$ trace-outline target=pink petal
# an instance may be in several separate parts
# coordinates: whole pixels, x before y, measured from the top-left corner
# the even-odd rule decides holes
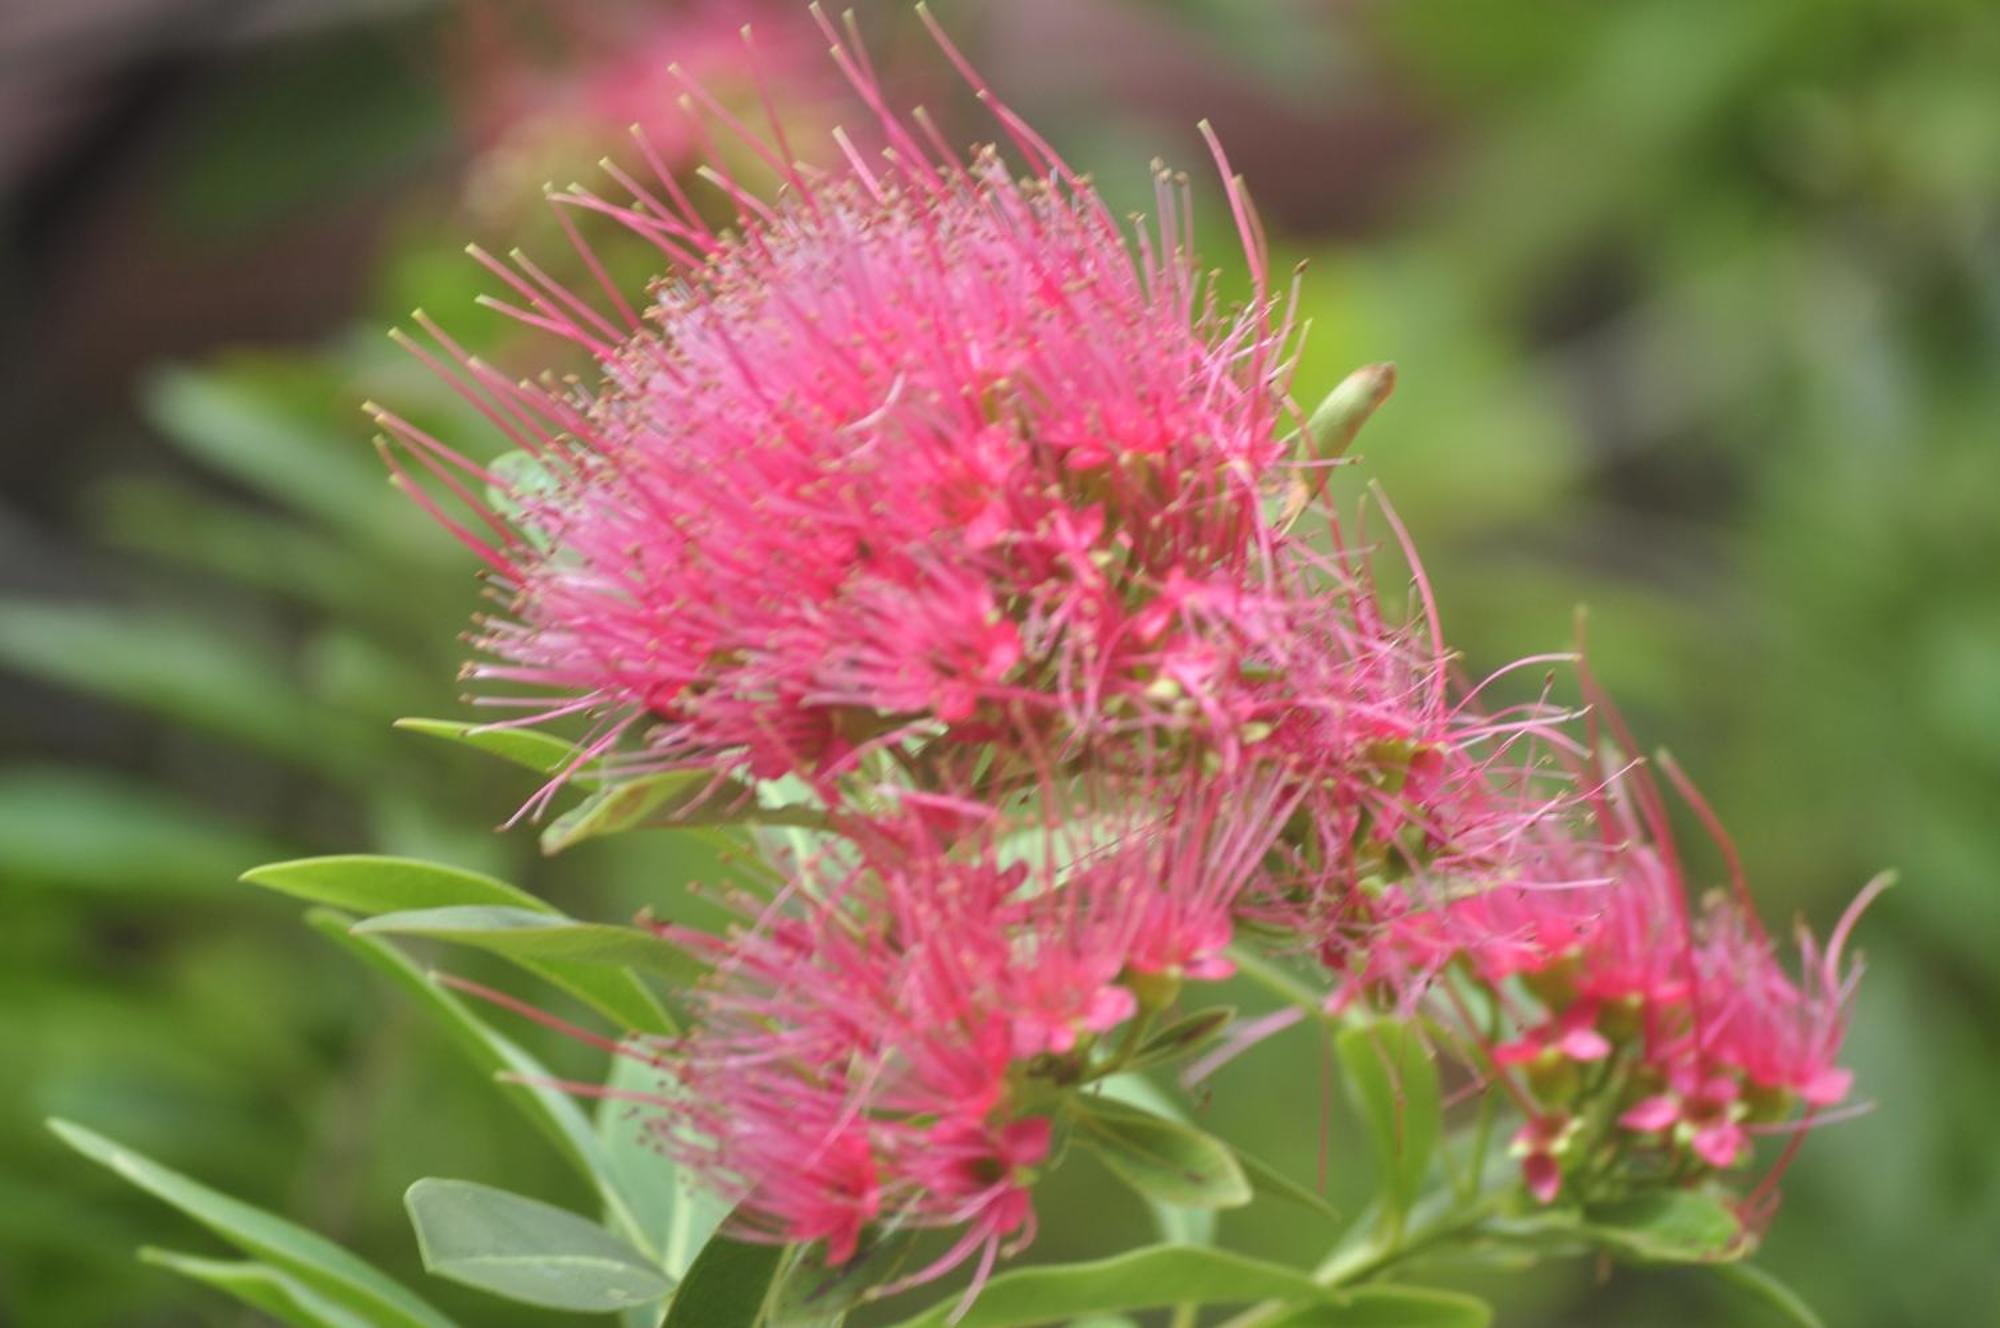
[[[1734,1163],[1745,1146],[1746,1138],[1740,1126],[1732,1122],[1699,1129],[1692,1139],[1692,1148],[1703,1160],[1718,1168],[1726,1168]]]
[[[1642,1100],[1620,1116],[1618,1123],[1626,1129],[1642,1132],[1655,1132],[1668,1128],[1680,1119],[1681,1111],[1679,1100],[1671,1094],[1661,1094]]]
[[[1533,1153],[1523,1160],[1523,1179],[1528,1192],[1539,1202],[1545,1204],[1553,1202],[1561,1188],[1561,1170],[1555,1159],[1547,1153]]]
[[[1852,1090],[1853,1076],[1851,1071],[1835,1067],[1821,1071],[1800,1088],[1800,1095],[1807,1102],[1816,1106],[1827,1106],[1835,1104],[1846,1098]]]
[[[1574,1029],[1566,1033],[1557,1044],[1560,1051],[1571,1060],[1582,1062],[1601,1060],[1608,1056],[1612,1049],[1608,1040],[1595,1030],[1587,1027]]]

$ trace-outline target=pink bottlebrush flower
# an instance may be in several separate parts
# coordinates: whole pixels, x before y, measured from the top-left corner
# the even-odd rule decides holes
[[[1290,545],[1285,550],[1294,566],[1282,621],[1268,630],[1274,677],[1253,692],[1255,717],[1271,730],[1257,752],[1292,772],[1301,793],[1301,813],[1287,842],[1295,870],[1273,893],[1250,900],[1249,917],[1305,938],[1348,983],[1344,993],[1372,984],[1415,993],[1461,948],[1451,934],[1457,909],[1478,909],[1507,890],[1568,883],[1575,856],[1569,838],[1578,800],[1574,789],[1544,766],[1574,743],[1560,729],[1568,714],[1542,700],[1490,714],[1477,704],[1482,690],[1454,680],[1433,610],[1400,624],[1384,613],[1368,562],[1343,550],[1322,558]],[[1428,606],[1431,597],[1420,565],[1405,543],[1418,600]],[[1400,933],[1392,947],[1372,944],[1391,925]]]
[[[1858,969],[1842,970],[1842,949],[1861,912],[1886,885],[1885,877],[1862,892],[1843,915],[1824,951],[1802,931],[1800,980],[1792,978],[1778,962],[1773,944],[1747,915],[1732,903],[1716,902],[1704,919],[1694,959],[1696,987],[1704,1014],[1701,1042],[1704,1055],[1741,1073],[1748,1086],[1771,1093],[1794,1095],[1809,1108],[1826,1108],[1844,1100],[1852,1089],[1852,1073],[1836,1064],[1845,1031],[1845,1008],[1859,979]]]
[[[1262,511],[1284,452],[1288,325],[1265,292],[1261,245],[1240,189],[1231,196],[1258,284],[1247,308],[1227,314],[1204,289],[1182,230],[1186,201],[1163,173],[1158,228],[1129,241],[1097,195],[1007,109],[992,104],[1031,172],[1017,181],[989,148],[967,161],[944,150],[929,125],[893,115],[864,59],[827,28],[836,56],[889,150],[872,162],[845,141],[839,169],[813,172],[728,118],[728,128],[784,182],[776,197],[761,200],[723,173],[708,177],[739,222],[719,233],[666,170],[647,183],[614,169],[633,201],[567,194],[564,211],[607,214],[658,248],[670,268],[640,312],[606,279],[594,297],[565,289],[532,264],[487,263],[521,300],[506,311],[590,354],[599,380],[576,388],[511,384],[437,333],[446,355],[418,350],[533,459],[531,479],[493,474],[399,418],[380,416],[409,457],[472,508],[465,524],[417,493],[492,565],[505,612],[484,625],[474,679],[541,694],[493,703],[605,716],[604,737],[644,720],[657,763],[741,763],[756,773],[838,774],[869,744],[940,727],[961,740],[1016,731],[1059,751],[1121,735],[1231,732],[1245,717],[1233,699],[1269,614],[1273,532]],[[503,516],[475,496],[478,483],[495,490]]]
[[[727,107],[753,111],[767,95],[783,96],[788,118],[823,112],[835,93],[818,36],[801,7],[772,0],[679,0],[664,5],[643,0],[596,0],[588,5],[567,5],[544,0],[459,0],[448,53],[454,57],[458,118],[475,154],[465,190],[476,211],[512,215],[551,179],[568,179],[638,127],[666,163],[677,169],[693,166],[708,147],[708,134],[678,107],[693,83]],[[742,34],[747,26],[755,29],[755,55]]]
[[[1843,1031],[1842,1012],[1856,978],[1841,971],[1840,953],[1857,915],[1880,887],[1867,889],[1843,918],[1824,954],[1808,938],[1803,983],[1786,974],[1750,912],[1739,872],[1734,892],[1694,918],[1658,787],[1638,768],[1609,771],[1594,759],[1574,771],[1594,832],[1551,841],[1537,865],[1575,883],[1532,882],[1478,891],[1435,907],[1411,907],[1391,918],[1372,963],[1377,971],[1434,972],[1456,961],[1490,988],[1513,1035],[1485,1049],[1497,1076],[1526,1075],[1523,1086],[1505,1085],[1532,1117],[1517,1143],[1530,1193],[1547,1203],[1562,1186],[1548,1119],[1591,1120],[1583,1094],[1603,1094],[1639,1175],[1657,1174],[1657,1160],[1642,1160],[1661,1148],[1701,1168],[1729,1169],[1746,1159],[1759,1126],[1773,1127],[1799,1102],[1810,1112],[1844,1098],[1851,1079],[1836,1063]],[[1692,787],[1671,766],[1667,767],[1736,870],[1734,850]],[[1602,1067],[1587,1078],[1576,1065]]]
[[[749,1235],[825,1243],[830,1263],[850,1258],[866,1227],[946,1228],[958,1233],[945,1256],[905,1282],[930,1279],[977,1254],[982,1268],[1033,1238],[1032,1185],[1050,1150],[1050,1104],[1128,1049],[1141,1015],[1159,1015],[1187,984],[1227,977],[1231,914],[1238,894],[1251,887],[1297,798],[1266,772],[1225,780],[1182,770],[1131,789],[1131,803],[1105,808],[1061,781],[1039,788],[1024,812],[940,820],[930,813],[951,800],[928,794],[889,818],[848,822],[850,849],[827,851],[769,901],[745,898],[746,925],[727,937],[668,929],[680,944],[713,960],[714,977],[697,991],[695,1028],[662,1055],[676,1089],[662,1098],[658,1134],[673,1153],[738,1203]]]

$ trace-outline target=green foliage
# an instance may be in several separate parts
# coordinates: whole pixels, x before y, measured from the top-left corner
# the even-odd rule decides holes
[[[1744,1298],[1754,1300],[1773,1309],[1795,1328],[1826,1328],[1826,1324],[1797,1291],[1777,1276],[1755,1264],[1744,1262],[1716,1264],[1713,1271],[1720,1279],[1745,1293]]]
[[[1074,1317],[1174,1305],[1230,1304],[1256,1300],[1328,1299],[1328,1294],[1303,1273],[1284,1266],[1201,1246],[1157,1245],[1090,1262],[1022,1268],[995,1275],[957,1324],[958,1328],[1003,1328],[1055,1322]],[[925,1313],[898,1322],[894,1328],[939,1328],[949,1321],[956,1305],[949,1299]]]
[[[267,838],[151,785],[97,771],[40,766],[18,766],[0,771],[0,875],[17,885],[39,884],[86,891],[127,892],[136,898],[155,894],[210,893],[225,889],[244,862],[271,856],[277,847]]]
[[[577,806],[549,824],[542,836],[543,852],[552,855],[594,838],[641,829],[747,824],[786,825],[810,828],[820,826],[824,819],[809,807],[763,807],[750,786],[703,771],[674,771],[622,781],[598,789]]]
[[[674,1091],[671,1083],[640,1056],[614,1055],[606,1083],[611,1092],[598,1107],[596,1127],[607,1170],[629,1201],[633,1222],[646,1244],[660,1252],[660,1264],[670,1277],[680,1280],[729,1212],[729,1205],[707,1187],[700,1185],[667,1157],[647,1127],[653,1115],[621,1094],[666,1097]]]
[[[788,1254],[780,1245],[745,1242],[719,1236],[709,1240],[689,1267],[677,1290],[662,1328],[757,1328]]]
[[[244,881],[328,907],[368,914],[465,906],[494,906],[560,918],[555,909],[527,892],[484,874],[419,860],[376,855],[351,854],[269,863],[241,873]]]
[[[1710,1263],[1738,1257],[1746,1250],[1746,1235],[1741,1222],[1727,1202],[1710,1194],[1685,1190],[1670,1190],[1618,1204],[1591,1207],[1580,1229],[1585,1234],[1624,1255],[1641,1260],[1668,1263]]]
[[[602,780],[587,767],[571,770],[578,754],[575,746],[564,740],[530,728],[497,728],[465,721],[403,717],[395,722],[396,728],[468,746],[546,776],[564,775],[566,783],[580,789],[593,789]]]
[[[559,1208],[496,1188],[464,1181],[429,1178],[413,1184],[404,1197],[427,1271],[502,1297],[549,1308],[597,1313],[652,1303],[663,1299],[674,1287],[651,1260],[599,1226]]]
[[[148,1247],[139,1251],[140,1260],[210,1286],[295,1328],[371,1328],[370,1321],[319,1294],[298,1280],[263,1263],[252,1261],[222,1261]]]
[[[1306,1305],[1290,1311],[1270,1323],[1269,1328],[1487,1328],[1493,1316],[1490,1306],[1473,1296],[1434,1289],[1377,1284],[1356,1288],[1325,1304]]]
[[[1422,1188],[1433,1161],[1442,1127],[1440,1091],[1436,1066],[1418,1028],[1409,1023],[1381,1020],[1342,1030],[1336,1038],[1336,1049],[1348,1089],[1369,1133],[1377,1164],[1385,1210],[1393,1225],[1399,1225]]]
[[[1148,1199],[1169,1206],[1203,1209],[1231,1208],[1248,1203],[1253,1195],[1249,1181],[1228,1145],[1194,1128],[1109,1098],[1078,1097],[1071,1102],[1077,1141],[1093,1149],[1116,1175]]]
[[[68,1145],[143,1190],[187,1214],[225,1240],[382,1328],[452,1328],[451,1321],[404,1287],[345,1250],[300,1227],[217,1192],[73,1122],[50,1121],[50,1128]]]
[[[691,958],[656,935],[636,929],[580,922],[536,910],[490,906],[462,906],[405,911],[378,916],[356,924],[356,932],[415,936],[456,943],[500,955],[601,1013],[616,1028],[655,1034],[672,1034],[676,1025],[647,984],[632,969],[657,970],[671,977],[687,981],[701,971]]]
[[[552,1077],[538,1061],[475,1015],[461,999],[442,989],[390,943],[353,933],[353,917],[326,909],[314,909],[306,915],[309,924],[379,972],[428,1013],[477,1070],[502,1084],[502,1090],[586,1180],[599,1188],[608,1202],[622,1206],[622,1198],[610,1187],[598,1140],[589,1122],[568,1095],[546,1085]]]

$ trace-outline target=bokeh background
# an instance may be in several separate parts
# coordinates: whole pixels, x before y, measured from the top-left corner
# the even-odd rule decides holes
[[[1870,972],[1854,1015],[1851,1061],[1875,1110],[1809,1141],[1764,1258],[1839,1325],[1986,1323],[2000,1283],[2000,239],[2000,8],[1981,0],[933,0],[1004,94],[1123,205],[1140,206],[1152,156],[1190,168],[1213,254],[1231,248],[1193,123],[1212,118],[1264,209],[1282,263],[1306,262],[1306,401],[1363,361],[1395,360],[1402,384],[1360,449],[1423,548],[1453,641],[1478,665],[1569,644],[1573,607],[1588,604],[1595,664],[1646,739],[1670,744],[1735,830],[1771,924],[1799,914],[1823,929],[1874,870],[1903,873],[1859,930]],[[134,1245],[199,1243],[185,1222],[60,1149],[39,1126],[49,1113],[78,1119],[420,1278],[398,1198],[416,1175],[467,1175],[573,1203],[571,1184],[524,1124],[395,996],[235,875],[261,859],[361,849],[433,856],[513,877],[583,915],[622,916],[689,871],[670,838],[604,841],[543,863],[528,833],[490,830],[533,788],[472,756],[387,727],[400,714],[460,714],[453,677],[475,591],[468,560],[382,484],[358,402],[372,396],[445,419],[452,408],[381,332],[419,302],[503,361],[534,353],[470,303],[481,276],[460,245],[548,241],[539,186],[583,177],[671,92],[650,42],[685,59],[750,10],[774,34],[799,15],[783,4],[333,0],[13,0],[0,15],[0,1159],[0,1325],[169,1325],[255,1322],[206,1292],[132,1260]],[[1311,1044],[1278,1038],[1215,1083],[1207,1118],[1309,1172],[1325,1125],[1335,1202],[1365,1190]],[[1524,1279],[1462,1274],[1502,1296],[1504,1326],[1764,1323],[1703,1279],[1553,1266]],[[900,94],[930,102],[959,141],[988,134],[899,4],[862,3],[859,15]],[[1049,1190],[1041,1256],[1078,1256],[1143,1230],[1138,1206],[1079,1173]],[[778,35],[779,97],[796,127],[859,119],[811,60],[794,67]],[[1326,1233],[1256,1209],[1224,1219],[1225,1241],[1280,1257],[1311,1257]],[[425,1287],[479,1324],[527,1323],[504,1304]],[[724,56],[709,80],[740,96]]]

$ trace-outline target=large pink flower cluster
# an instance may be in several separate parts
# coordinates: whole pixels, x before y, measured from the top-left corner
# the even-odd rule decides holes
[[[1293,521],[1365,409],[1303,417],[1288,400],[1292,331],[1284,300],[1269,292],[1258,224],[1239,185],[1228,188],[1254,285],[1246,305],[1228,309],[1197,275],[1182,184],[1160,174],[1157,224],[1129,238],[1099,198],[940,41],[998,117],[1029,173],[1015,178],[994,149],[956,155],[926,119],[894,115],[862,53],[825,30],[885,149],[819,173],[723,116],[784,186],[762,198],[718,172],[704,208],[664,169],[617,201],[579,192],[561,206],[611,217],[657,247],[669,268],[637,309],[580,243],[596,293],[571,292],[528,261],[504,267],[512,315],[588,354],[597,380],[516,384],[437,334],[444,353],[419,348],[520,451],[502,465],[475,464],[410,422],[382,414],[400,479],[489,563],[500,608],[482,627],[473,678],[530,720],[584,714],[593,726],[580,754],[624,773],[692,769],[797,788],[830,828],[720,936],[666,929],[711,966],[691,1033],[664,1047],[658,1138],[735,1202],[740,1233],[814,1243],[842,1264],[878,1231],[945,1227],[958,1235],[915,1279],[1025,1243],[1034,1227],[1029,1195],[1071,1095],[1131,1063],[1140,1041],[1193,985],[1227,978],[1237,942],[1324,961],[1328,1002],[1478,997],[1512,1033],[1474,1061],[1524,1107],[1528,1186],[1544,1198],[1605,1172],[1686,1180],[1679,1156],[1725,1167],[1790,1098],[1820,1107],[1841,1099],[1839,938],[1800,987],[1781,972],[1745,906],[1693,920],[1648,784],[1599,769],[1598,743],[1545,698],[1494,711],[1453,670],[1406,536],[1384,505],[1421,611],[1387,610],[1366,544],[1327,519],[1331,544],[1294,533]]]

